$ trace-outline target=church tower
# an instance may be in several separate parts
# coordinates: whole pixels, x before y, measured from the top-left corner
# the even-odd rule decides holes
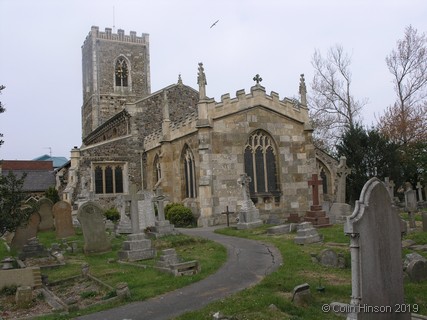
[[[124,30],[118,29],[117,34],[113,33],[111,28],[105,28],[105,32],[101,32],[98,27],[93,26],[82,47],[83,98],[82,115],[82,135],[83,139],[110,118],[122,110],[126,102],[135,102],[151,93],[150,78],[149,35],[144,33],[139,38],[134,31],[130,31],[130,35],[125,35]]]

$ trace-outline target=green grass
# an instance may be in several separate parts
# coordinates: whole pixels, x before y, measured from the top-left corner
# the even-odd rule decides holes
[[[199,320],[211,319],[213,314],[218,311],[236,320],[299,319],[343,319],[335,315],[321,312],[321,306],[335,301],[349,303],[351,293],[351,285],[350,254],[348,249],[349,239],[344,233],[342,224],[317,230],[324,236],[324,243],[299,246],[293,242],[294,234],[270,236],[266,234],[266,229],[271,226],[266,225],[253,230],[237,230],[233,228],[227,228],[216,231],[222,234],[259,240],[274,244],[281,252],[284,264],[275,272],[267,276],[257,285],[242,291],[228,298],[210,304],[201,310],[188,313],[177,318],[181,320]],[[149,267],[144,269],[118,263],[114,261],[125,237],[112,238],[113,252],[89,256],[81,254],[66,254],[67,266],[42,272],[49,275],[49,280],[53,281],[80,274],[81,263],[89,263],[92,274],[114,287],[118,282],[128,282],[132,296],[127,302],[144,300],[178,288],[199,280],[216,271],[226,259],[226,250],[218,244],[199,238],[182,235],[165,237],[152,241],[158,252],[163,249],[173,247],[184,260],[199,260],[203,270],[198,275],[175,278],[171,275],[162,273],[153,269],[154,259],[138,262]],[[328,268],[313,262],[311,256],[329,247],[344,255],[348,267],[344,269]],[[418,304],[421,314],[427,314],[427,286],[423,283],[409,283],[405,284],[405,303]],[[312,300],[309,306],[301,307],[295,306],[291,301],[291,293],[294,287],[305,282],[310,284],[312,295]],[[38,319],[68,319],[83,314],[91,313],[120,305],[125,302],[115,302],[105,306],[97,306],[65,316],[46,316]],[[52,232],[39,233],[39,239],[47,248],[53,243],[60,243]],[[408,233],[405,238],[414,240],[418,244],[427,244],[427,232]],[[82,236],[80,232],[66,241],[77,241],[80,249],[84,245]],[[11,255],[4,249],[0,249],[0,258]],[[325,288],[325,292],[317,292],[319,283]],[[404,250],[403,255],[412,251]]]
[[[325,243],[301,246],[294,244],[293,239],[296,234],[275,236],[270,236],[265,233],[267,226],[252,230],[238,230],[231,228],[217,230],[218,233],[235,236],[254,239],[272,243],[280,250],[283,258],[283,265],[275,272],[264,278],[260,284],[236,294],[224,300],[214,302],[201,310],[187,313],[175,319],[178,320],[200,320],[211,319],[213,314],[219,311],[224,315],[236,320],[291,319],[343,319],[331,313],[323,313],[321,309],[322,305],[337,302],[349,303],[351,294],[351,281],[350,256],[348,248],[349,238],[343,234],[343,225],[336,225],[329,228],[317,229],[324,237]],[[311,253],[318,253],[327,247],[327,243],[331,244],[330,248],[345,255],[347,265],[346,269],[328,268],[311,261]],[[426,284],[405,283],[405,303],[418,304],[421,314],[427,314],[427,288]],[[294,305],[291,301],[291,293],[294,287],[306,282],[310,285],[312,296],[312,301],[309,306],[299,307]],[[409,235],[418,243],[425,243],[427,233],[420,232]],[[317,291],[320,282],[325,289],[323,293]],[[276,307],[270,307],[273,303]],[[335,245],[340,243],[344,246]]]
[[[143,300],[183,287],[200,280],[213,273],[225,262],[227,256],[226,249],[222,246],[214,242],[200,238],[183,235],[168,236],[152,240],[159,256],[161,250],[167,248],[175,248],[179,256],[186,260],[198,260],[202,271],[197,275],[177,277],[157,270],[151,267],[156,263],[152,259],[139,262],[139,264],[148,265],[145,269],[117,262],[117,252],[121,249],[122,243],[126,237],[122,236],[117,237],[111,236],[112,248],[111,252],[87,256],[83,254],[82,250],[84,242],[81,232],[78,230],[76,235],[67,239],[67,242],[74,241],[78,242],[79,253],[65,253],[66,265],[53,269],[43,269],[42,273],[48,276],[49,281],[52,282],[81,274],[81,266],[84,262],[89,264],[91,274],[113,287],[120,282],[127,282],[131,293],[131,298],[123,302],[114,302],[107,305],[94,306],[84,310],[72,312],[68,315],[56,315],[39,317],[38,319],[69,319],[77,316],[107,309],[129,302]],[[44,232],[38,234],[39,241],[48,249],[53,243],[63,244],[61,240],[55,239],[55,232]],[[7,250],[0,250],[0,258],[11,256]],[[80,293],[85,296],[95,294],[89,291]]]

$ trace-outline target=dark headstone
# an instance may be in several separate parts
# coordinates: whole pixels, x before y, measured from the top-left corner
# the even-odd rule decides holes
[[[53,205],[52,201],[46,198],[42,198],[38,203],[38,212],[41,218],[41,220],[38,228],[40,232],[41,231],[45,231],[52,230],[54,229],[54,223],[52,209]]]
[[[53,211],[56,235],[57,238],[64,238],[69,237],[75,235],[75,231],[73,226],[72,217],[72,207],[68,202],[64,201],[60,201],[54,204],[52,211]]]
[[[12,240],[11,244],[11,248],[18,250],[21,250],[27,242],[28,240],[37,236],[38,227],[40,223],[40,216],[38,212],[34,212],[30,217],[28,223],[24,224],[16,229],[15,234]]]

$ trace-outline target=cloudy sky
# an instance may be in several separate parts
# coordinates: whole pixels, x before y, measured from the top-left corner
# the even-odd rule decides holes
[[[363,122],[368,125],[376,123],[375,117],[394,101],[394,93],[390,74],[386,67],[385,58],[396,45],[396,41],[403,37],[405,27],[410,24],[420,32],[427,32],[427,2],[423,0],[247,0],[243,1],[231,0],[155,0],[71,0],[0,0],[0,84],[7,86],[0,98],[8,111],[0,115],[0,132],[5,142],[0,148],[0,159],[31,159],[44,154],[69,157],[70,148],[81,145],[81,119],[82,93],[81,68],[81,46],[91,27],[124,29],[126,34],[133,31],[150,34],[151,82],[152,92],[176,82],[180,73],[185,84],[197,88],[197,63],[203,61],[208,84],[206,94],[218,101],[223,93],[229,93],[233,97],[237,90],[244,89],[249,92],[255,74],[260,74],[267,92],[276,91],[282,97],[298,97],[299,74],[304,73],[309,91],[313,75],[311,58],[316,48],[323,54],[332,46],[340,43],[352,57],[353,93],[358,99],[369,98],[369,103],[363,111]],[[210,27],[215,20],[220,20],[214,27]]]

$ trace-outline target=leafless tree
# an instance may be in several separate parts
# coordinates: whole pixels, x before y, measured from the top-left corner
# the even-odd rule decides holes
[[[351,92],[352,76],[350,69],[351,61],[351,57],[346,53],[341,45],[335,45],[329,49],[324,58],[318,50],[314,52],[311,63],[314,68],[314,77],[311,85],[312,93],[309,99],[310,113],[315,131],[315,138],[317,142],[321,141],[324,147],[328,149],[333,148],[337,140],[346,128],[354,128],[360,116],[361,110],[368,100],[359,100],[355,99]]]
[[[414,142],[423,142],[427,141],[427,39],[425,33],[419,34],[417,30],[411,26],[406,27],[403,39],[398,39],[396,48],[386,57],[386,63],[389,70],[393,77],[394,88],[396,95],[396,100],[394,104],[386,109],[384,113],[379,119],[379,127],[382,132],[394,141],[402,145]]]

